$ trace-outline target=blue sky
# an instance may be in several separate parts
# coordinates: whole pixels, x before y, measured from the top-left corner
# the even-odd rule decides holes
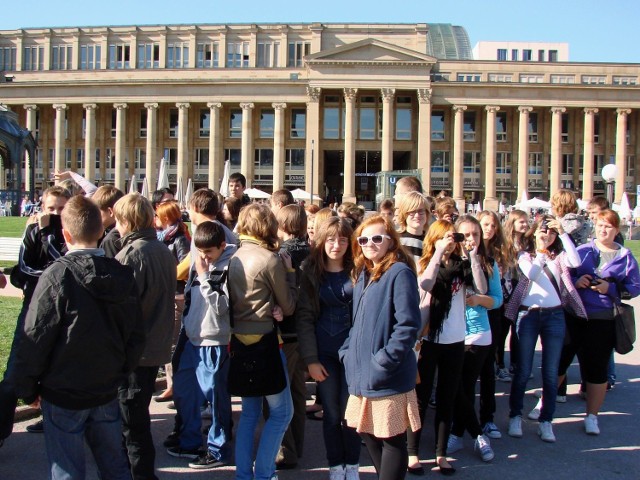
[[[94,2],[83,0],[31,0],[26,8],[4,8],[0,17],[0,30],[35,27],[127,25],[214,23],[285,23],[308,22],[405,23],[450,23],[466,27],[473,45],[480,40],[491,40],[569,42],[571,61],[640,63],[640,24],[640,1],[636,0],[431,0],[288,0],[211,0],[158,0],[152,1],[130,0],[111,0],[104,2]]]

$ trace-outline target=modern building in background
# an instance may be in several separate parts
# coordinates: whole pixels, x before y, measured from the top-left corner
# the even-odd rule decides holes
[[[521,61],[525,48],[505,46],[506,59],[471,60],[468,36],[462,27],[438,24],[309,24],[116,26],[26,29],[0,32],[0,99],[38,139],[37,156],[22,164],[28,179],[32,165],[35,184],[25,184],[26,190],[41,189],[50,184],[54,170],[74,169],[94,181],[127,189],[130,177],[147,178],[153,191],[160,158],[168,159],[170,181],[219,189],[225,160],[230,159],[232,171],[242,171],[252,186],[268,191],[300,187],[331,200],[373,201],[376,193],[376,172],[419,168],[426,191],[436,194],[444,190],[458,200],[514,203],[526,188],[529,195],[547,197],[560,187],[570,188],[585,200],[605,190],[600,172],[605,163],[617,163],[616,200],[626,191],[634,195],[640,154],[640,64],[566,62],[563,48],[545,47],[544,62],[536,59]],[[7,172],[2,173],[0,187],[7,187]],[[512,61],[514,50],[518,50],[518,61]]]
[[[569,43],[529,42],[479,41],[474,47],[472,53],[473,59],[478,60],[513,61],[534,62],[569,62]]]

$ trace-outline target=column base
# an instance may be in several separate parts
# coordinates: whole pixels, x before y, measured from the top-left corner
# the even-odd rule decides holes
[[[357,199],[355,195],[356,194],[347,193],[349,194],[343,194],[342,199],[342,203],[349,202],[351,202],[357,204]]]
[[[499,206],[499,202],[497,198],[493,197],[488,197],[484,199],[484,200],[482,208],[485,210],[490,210],[496,212],[498,212]]]
[[[458,211],[459,214],[461,215],[466,213],[466,200],[463,198],[454,198]]]

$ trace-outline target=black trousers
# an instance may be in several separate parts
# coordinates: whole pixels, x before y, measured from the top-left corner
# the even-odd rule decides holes
[[[475,396],[476,384],[488,354],[491,349],[491,345],[483,346],[470,345],[465,349],[463,366],[454,406],[453,422],[451,433],[459,437],[463,436],[465,430],[468,431],[472,438],[478,437],[482,432],[475,410]]]
[[[492,342],[480,373],[480,403],[479,416],[480,424],[483,425],[488,422],[493,422],[496,409],[495,392],[496,378],[495,380],[496,353],[498,345],[502,340],[502,331],[503,307],[488,311],[488,314],[492,336]]]
[[[378,438],[370,434],[364,433],[361,436],[365,443],[377,473],[379,480],[403,480],[406,474],[408,461],[406,432],[391,438]]]
[[[128,379],[119,391],[119,397],[123,423],[123,433],[128,455],[133,480],[158,480],[154,470],[155,458],[155,450],[151,433],[149,406],[155,387],[155,382],[159,367],[139,367],[129,375]]]

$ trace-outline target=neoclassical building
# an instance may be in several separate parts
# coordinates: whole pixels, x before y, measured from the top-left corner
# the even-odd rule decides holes
[[[460,202],[485,200],[490,207],[502,200],[513,204],[526,188],[529,195],[547,197],[559,188],[570,188],[585,200],[605,191],[600,171],[605,164],[616,162],[618,170],[614,193],[618,201],[624,191],[635,196],[640,154],[640,64],[539,61],[470,61],[468,41],[460,27],[424,24],[312,24],[117,26],[7,30],[0,32],[0,104],[17,114],[20,124],[31,130],[39,145],[34,159],[23,162],[24,189],[46,188],[55,170],[72,169],[95,181],[127,189],[130,176],[149,179],[150,189],[155,188],[159,159],[168,159],[170,183],[194,181],[195,185],[219,189],[225,159],[230,160],[232,171],[241,171],[252,186],[268,191],[300,187],[324,197],[365,202],[375,200],[377,171],[419,169],[425,189],[434,194],[445,190]],[[2,188],[17,175],[6,170],[1,176]]]

